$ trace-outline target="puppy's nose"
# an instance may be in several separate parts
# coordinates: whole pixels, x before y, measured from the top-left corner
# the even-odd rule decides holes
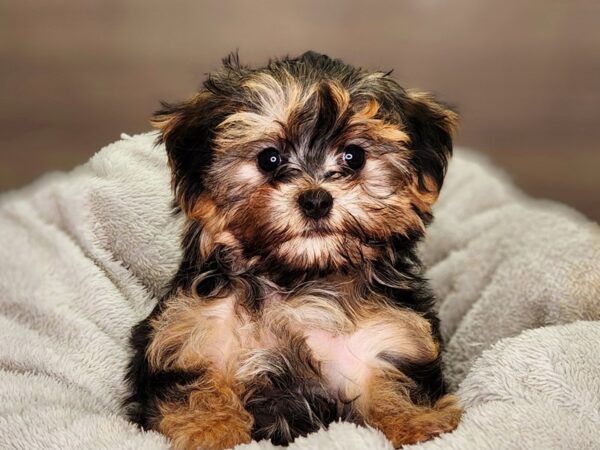
[[[333,198],[329,192],[323,189],[304,191],[298,198],[298,202],[305,215],[313,219],[318,219],[326,216],[331,209],[333,202]]]

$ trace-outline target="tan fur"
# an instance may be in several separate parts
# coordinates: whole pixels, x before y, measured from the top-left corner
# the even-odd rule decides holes
[[[439,103],[431,93],[420,91],[413,89],[408,89],[407,93],[413,101],[421,103],[436,114],[441,120],[438,125],[445,129],[452,136],[456,135],[459,125],[459,117],[457,113]]]
[[[237,112],[229,116],[219,127],[220,132],[216,142],[218,151],[229,152],[232,147],[240,148],[257,141],[262,142],[275,139],[283,136],[284,127],[292,113],[303,105],[315,93],[316,85],[304,89],[289,75],[283,77],[283,81],[275,79],[272,75],[262,73],[246,81],[243,85],[251,101],[253,111],[246,110]]]
[[[176,129],[179,122],[182,119],[180,115],[176,114],[166,114],[164,115],[155,115],[150,122],[153,127],[161,132],[163,139],[167,139],[174,129]],[[197,97],[205,98],[208,97],[206,93],[198,93],[194,98],[189,101],[193,103]]]
[[[424,204],[431,205],[435,198],[426,198],[424,194],[408,185],[394,185],[397,169],[388,166],[384,161],[374,158],[367,161],[361,183],[333,180],[317,181],[301,177],[293,183],[284,184],[275,189],[268,185],[260,186],[248,195],[248,201],[239,207],[231,221],[235,226],[239,226],[239,231],[232,230],[233,234],[250,241],[261,241],[260,236],[268,236],[270,243],[281,242],[275,252],[292,267],[301,268],[320,266],[343,267],[347,262],[345,257],[356,263],[364,259],[374,259],[379,256],[378,252],[364,245],[348,231],[359,222],[362,230],[383,239],[395,233],[405,234],[414,229],[423,230],[425,225],[411,207],[411,200],[421,209],[425,209]],[[320,187],[328,190],[334,198],[334,205],[329,217],[323,225],[325,229],[314,235],[306,235],[311,225],[303,216],[297,205],[297,198],[303,191]]]
[[[430,323],[413,311],[391,307],[384,304],[378,304],[376,299],[365,300],[337,295],[331,293],[326,296],[317,292],[290,298],[276,307],[265,312],[264,325],[284,323],[286,328],[302,335],[322,369],[332,392],[338,392],[345,400],[354,398],[362,392],[368,376],[374,373],[391,369],[389,363],[379,357],[383,352],[413,363],[428,363],[439,356],[439,344],[432,339]],[[345,357],[350,359],[346,361],[341,361]]]
[[[340,268],[350,262],[355,264],[379,257],[378,251],[363,245],[351,230],[359,222],[361,230],[383,240],[394,234],[408,235],[412,230],[424,230],[425,225],[412,206],[427,214],[437,198],[439,188],[430,180],[425,180],[427,187],[424,191],[417,186],[415,174],[409,163],[409,138],[401,124],[391,123],[377,116],[380,107],[376,99],[370,98],[355,106],[351,103],[351,94],[337,82],[326,80],[339,117],[350,110],[351,115],[345,136],[347,145],[357,139],[361,144],[368,140],[366,165],[361,172],[360,182],[333,179],[329,180],[303,177],[275,188],[261,181],[263,177],[255,163],[256,154],[265,147],[278,145],[292,116],[317,94],[320,85],[302,86],[288,74],[277,80],[271,74],[259,73],[244,82],[252,109],[240,111],[229,116],[219,127],[216,139],[217,151],[225,155],[241,155],[234,159],[225,159],[206,180],[211,187],[211,195],[202,194],[195,205],[184,205],[190,216],[204,224],[200,253],[205,257],[219,244],[237,249],[242,241],[254,243],[268,240],[275,246],[273,254],[293,268],[302,269],[311,267]],[[307,234],[310,226],[299,210],[296,201],[302,191],[320,187],[327,189],[334,198],[334,205],[324,229],[313,235]],[[426,103],[432,110],[444,117],[441,125],[453,130],[457,124],[456,114],[446,110],[427,94],[410,90],[410,98],[416,102]],[[155,119],[155,124],[167,136],[180,118],[176,115],[168,117],[160,116]],[[329,160],[329,168],[340,163],[338,158]],[[194,101],[202,101],[200,94]]]
[[[353,285],[334,282],[329,287],[310,289],[290,297],[273,292],[259,315],[246,313],[237,298],[230,296],[210,301],[181,296],[171,299],[160,316],[152,322],[153,338],[146,354],[150,365],[154,370],[194,370],[199,372],[208,367],[214,368],[231,381],[227,383],[214,376],[203,376],[201,384],[190,386],[186,402],[161,403],[159,429],[174,440],[175,448],[188,449],[195,444],[217,449],[247,440],[251,422],[238,397],[246,398],[250,394],[240,387],[261,377],[261,373],[279,371],[272,353],[300,346],[306,358],[314,358],[321,368],[330,392],[344,401],[356,400],[356,408],[369,424],[381,429],[396,444],[417,442],[454,428],[460,416],[460,410],[448,396],[433,407],[416,406],[409,400],[403,374],[379,357],[383,352],[414,363],[425,363],[433,360],[439,355],[439,345],[432,339],[430,323],[413,311],[395,308],[375,299],[364,301],[352,297]]]
[[[379,105],[375,99],[371,99],[364,107],[355,113],[350,121],[350,126],[357,135],[371,139],[376,142],[390,142],[398,144],[407,144],[411,141],[409,137],[398,125],[390,123],[376,117],[379,110]]]
[[[228,229],[231,217],[223,213],[212,198],[207,194],[201,194],[198,201],[189,213],[190,218],[202,222],[204,228],[200,244],[200,253],[205,259],[217,245],[224,245],[231,249],[235,249],[239,246],[239,242]]]
[[[331,77],[296,79],[285,68],[275,72],[241,70],[232,97],[218,106],[217,112],[229,114],[211,133],[212,163],[206,173],[185,176],[202,176],[203,193],[178,193],[178,201],[188,219],[188,232],[198,233],[190,253],[204,263],[219,246],[227,249],[224,271],[230,284],[222,283],[220,292],[206,299],[194,293],[202,281],[201,274],[186,289],[165,301],[160,312],[150,320],[150,341],[145,354],[151,372],[181,371],[199,377],[195,383],[177,387],[171,396],[159,402],[157,428],[171,438],[175,449],[221,449],[250,440],[253,420],[244,405],[251,411],[252,395],[271,390],[269,374],[284,374],[293,366],[295,379],[307,382],[305,387],[328,391],[327,395],[355,410],[359,421],[381,429],[395,446],[419,442],[456,427],[461,413],[454,397],[445,396],[434,405],[415,403],[416,384],[397,368],[403,364],[435,364],[441,351],[429,320],[413,310],[395,305],[377,290],[382,284],[394,289],[414,290],[414,278],[396,271],[391,237],[421,235],[440,188],[434,178],[419,173],[404,116],[388,108],[387,97],[377,96],[385,86],[386,73],[366,74],[349,89]],[[457,126],[457,116],[428,94],[415,91],[401,92],[401,103],[431,118],[437,128],[452,134]],[[308,219],[297,202],[304,191],[324,188],[334,199],[328,215],[316,220]],[[283,289],[267,276],[279,265],[292,271],[306,271],[309,280],[317,270],[320,278]],[[166,140],[187,117],[177,108],[155,117],[153,124]],[[256,162],[260,151],[274,147],[281,155],[288,173],[271,172]],[[342,156],[349,145],[361,146],[365,153],[365,166],[355,169]],[[310,126],[324,116],[326,143],[311,139]],[[195,107],[215,95],[210,89],[195,96],[186,107]],[[249,299],[248,275],[261,287]],[[220,82],[231,87],[230,72],[223,71]],[[292,439],[289,425],[285,420],[279,425]],[[444,170],[442,159],[430,174]],[[333,103],[326,108],[319,110],[319,101]],[[347,276],[359,267],[360,273]]]
[[[434,360],[439,354],[438,344],[432,339],[430,323],[413,311],[391,307],[374,299],[367,301],[351,297],[352,286],[340,286],[333,283],[329,291],[323,288],[288,297],[274,292],[258,315],[245,312],[233,295],[210,301],[204,301],[190,297],[181,297],[170,300],[162,314],[152,322],[153,338],[146,355],[153,370],[200,370],[207,362],[224,373],[235,373],[247,380],[249,373],[256,374],[264,365],[262,358],[281,348],[288,348],[293,340],[299,338],[307,343],[309,351],[323,365],[324,375],[329,378],[331,390],[341,392],[345,398],[352,398],[364,388],[365,376],[377,371],[390,370],[389,364],[378,356],[384,352],[414,363],[424,363]],[[346,369],[339,369],[335,354],[327,346],[328,341],[336,341],[342,346],[335,351],[353,351],[357,359],[352,364],[363,368],[357,377]],[[340,385],[340,376],[344,380]]]
[[[427,177],[424,179],[425,183],[425,190],[419,188],[416,181],[413,181],[408,187],[407,191],[414,205],[422,212],[430,212],[433,205],[436,202],[439,195],[439,190],[435,183],[429,178]]]
[[[350,93],[342,86],[337,82],[333,80],[326,82],[332,95],[333,99],[337,107],[338,119],[350,106]]]
[[[250,442],[253,418],[244,408],[238,396],[232,387],[222,379],[214,374],[206,374],[194,384],[181,388],[182,392],[177,394],[183,397],[179,399],[161,401],[158,407],[160,414],[157,424],[158,430],[170,438],[173,450],[221,450],[231,448],[236,445]]]
[[[168,302],[162,314],[152,321],[153,337],[146,354],[150,367],[156,370],[197,370],[203,367],[209,362],[222,371],[227,371],[230,367],[231,362],[235,360],[244,344],[242,340],[252,333],[245,328],[253,326],[247,322],[247,315],[240,311],[234,296],[226,297],[208,302],[199,302],[195,297],[181,296],[172,299]]]
[[[392,443],[395,448],[428,440],[442,433],[452,431],[458,426],[462,412],[455,396],[447,395],[441,398],[433,406],[423,406],[417,405],[411,401],[408,395],[408,391],[401,388],[403,381],[401,375],[393,374],[378,374],[371,379],[363,398],[359,400],[358,407],[365,418],[366,423],[381,430]]]

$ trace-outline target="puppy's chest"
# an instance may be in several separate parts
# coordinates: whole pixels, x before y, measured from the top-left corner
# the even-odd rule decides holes
[[[241,379],[253,377],[278,357],[312,359],[317,362],[327,385],[333,390],[349,390],[349,385],[360,385],[373,369],[386,367],[390,359],[419,362],[437,357],[438,347],[432,336],[430,323],[413,311],[370,301],[354,302],[350,308],[344,292],[324,293],[316,290],[287,296],[274,293],[267,297],[258,311],[248,311],[241,300],[234,294],[220,298],[201,301],[189,298],[175,298],[170,300],[163,312],[152,324],[155,333],[147,353],[160,365],[184,370],[210,364],[220,371]]]

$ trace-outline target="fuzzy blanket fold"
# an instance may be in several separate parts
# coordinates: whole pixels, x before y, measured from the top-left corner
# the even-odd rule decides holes
[[[125,392],[123,377],[128,358],[127,340],[130,328],[147,314],[178,265],[179,220],[171,215],[171,197],[164,148],[153,146],[153,133],[124,138],[104,148],[86,164],[67,174],[50,174],[27,188],[0,196],[0,449],[168,449],[168,441],[158,433],[140,431],[125,419],[120,405]],[[564,206],[526,198],[490,166],[475,155],[459,150],[451,166],[436,212],[436,219],[420,249],[436,294],[447,348],[445,357],[450,384],[457,389],[467,412],[458,430],[410,449],[600,448],[600,311],[600,233],[598,227]],[[289,449],[391,449],[381,432],[344,423],[335,423],[330,428],[297,440]],[[239,449],[273,449],[271,443],[254,442]]]

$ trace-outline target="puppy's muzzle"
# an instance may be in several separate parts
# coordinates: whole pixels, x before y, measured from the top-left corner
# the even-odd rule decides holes
[[[333,198],[329,192],[323,189],[316,189],[303,192],[298,198],[298,203],[305,216],[314,219],[319,219],[328,215],[333,205]]]

